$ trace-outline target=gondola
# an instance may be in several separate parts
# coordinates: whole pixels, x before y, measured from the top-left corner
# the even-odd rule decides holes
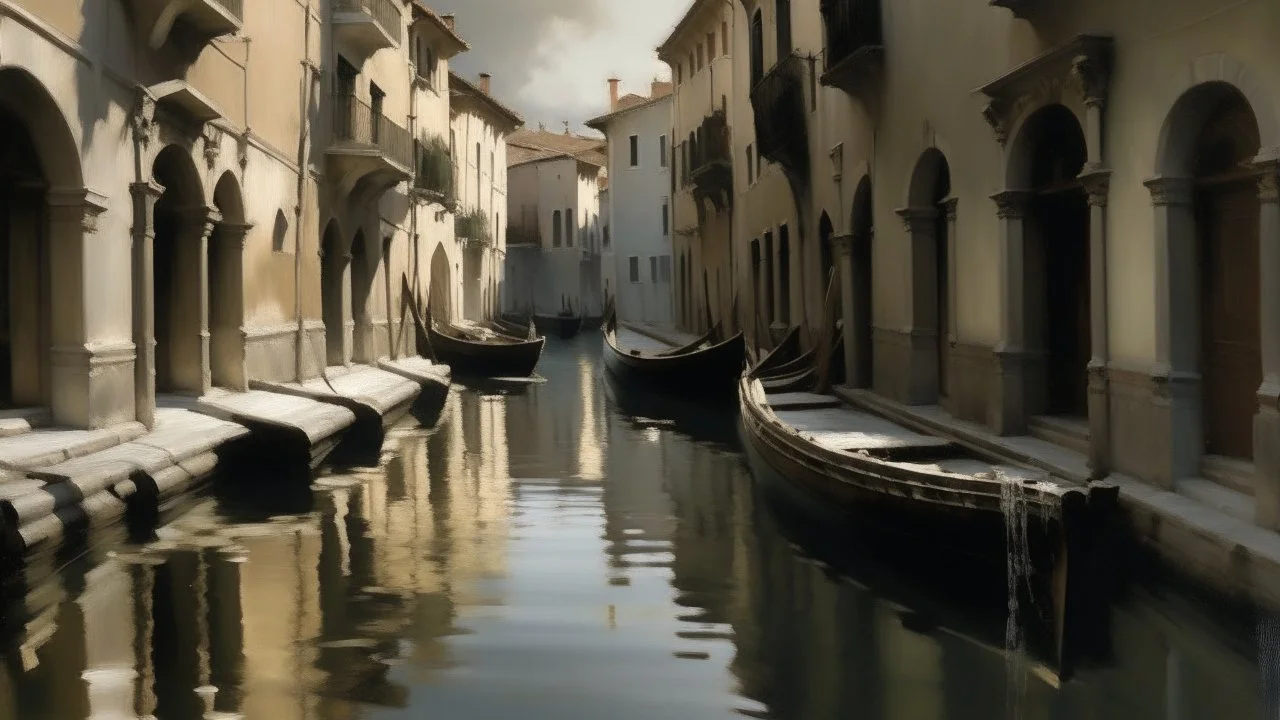
[[[573,314],[569,312],[563,312],[554,315],[540,314],[534,314],[534,321],[537,331],[545,336],[552,336],[567,340],[576,336],[582,328],[583,318],[581,314]]]
[[[488,325],[492,331],[514,338],[521,339],[534,339],[536,336],[534,325],[531,320],[523,324],[512,322],[502,318],[494,318]]]
[[[1014,551],[1015,563],[1025,559],[1028,585],[1039,607],[1052,608],[1057,636],[1051,640],[1063,666],[1069,665],[1070,636],[1066,628],[1075,625],[1075,609],[1087,606],[1088,588],[1101,548],[1098,542],[1117,502],[1117,488],[1111,483],[1079,484],[970,449],[948,439],[921,433],[846,404],[826,391],[828,366],[837,359],[838,342],[819,343],[831,351],[824,364],[821,351],[805,361],[794,344],[784,343],[739,376],[738,395],[744,434],[753,451],[778,473],[827,504],[856,518],[871,516],[902,530],[910,528],[955,551],[1002,562]]]
[[[742,369],[745,344],[741,331],[722,341],[718,325],[689,345],[658,353],[644,353],[638,350],[624,350],[617,343],[617,312],[611,308],[607,313],[604,329],[604,356],[606,368],[623,382],[655,390],[708,399],[723,399],[731,402],[735,382]]]
[[[426,329],[429,346],[435,359],[452,367],[454,375],[478,377],[526,377],[532,374],[540,358],[546,339],[541,337],[531,340],[521,340],[497,334],[485,341],[467,340],[466,335],[450,325],[439,323],[432,319]]]

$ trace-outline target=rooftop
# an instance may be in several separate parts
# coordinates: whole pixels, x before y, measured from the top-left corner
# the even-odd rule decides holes
[[[603,168],[608,164],[605,152],[608,142],[603,138],[589,137],[566,132],[556,133],[542,129],[522,128],[509,135],[506,139],[508,146],[508,165],[512,166],[520,164],[562,157],[572,157],[584,162]]]
[[[490,109],[493,113],[509,122],[513,128],[520,128],[523,124],[523,119],[518,113],[458,74],[451,70],[449,74],[449,84],[451,95],[455,93],[466,95],[475,98]]]

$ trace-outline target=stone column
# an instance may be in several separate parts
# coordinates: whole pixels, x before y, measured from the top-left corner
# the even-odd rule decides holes
[[[1254,479],[1256,523],[1271,530],[1280,529],[1280,159],[1269,159],[1255,166],[1261,171],[1259,186],[1260,211],[1259,238],[1260,298],[1259,319],[1261,330],[1260,343],[1263,379],[1257,394],[1258,405],[1253,424],[1253,449],[1256,475]]]
[[[930,207],[897,209],[909,238],[908,283],[909,298],[908,303],[909,326],[906,339],[907,349],[905,360],[905,384],[899,386],[906,392],[903,400],[909,404],[930,404],[936,402],[939,396],[938,352],[939,334],[937,284],[937,248],[936,225],[938,209]]]
[[[212,232],[222,218],[216,209],[205,207],[195,207],[184,211],[182,227],[176,240],[175,256],[179,274],[174,280],[174,288],[182,302],[175,302],[175,312],[170,316],[175,325],[169,332],[174,344],[172,355],[175,362],[173,373],[175,385],[185,391],[204,394],[212,387],[210,356],[208,265],[208,242]],[[192,338],[194,329],[194,342],[185,342],[179,339]],[[182,287],[188,281],[192,282],[192,286]]]
[[[834,249],[835,259],[841,291],[842,317],[842,335],[846,385],[855,386],[859,377],[858,358],[854,328],[855,322],[854,275],[852,261],[852,253],[854,238],[850,233],[845,235],[833,235],[830,240]]]
[[[997,213],[1000,223],[1000,326],[1001,338],[994,351],[997,376],[988,421],[993,430],[1002,435],[1015,435],[1025,432],[1027,422],[1026,403],[1026,363],[1027,359],[1025,305],[1027,297],[1025,282],[1025,217],[1031,192],[1023,190],[1007,190],[991,196],[997,205]]]
[[[1091,358],[1088,365],[1088,415],[1090,438],[1090,450],[1088,460],[1091,477],[1095,479],[1106,477],[1112,469],[1108,366],[1109,356],[1109,321],[1107,255],[1107,202],[1111,170],[1096,166],[1087,166],[1079,177],[1087,190],[1090,210],[1090,327]]]
[[[221,281],[221,287],[209,287],[208,293],[210,308],[208,315],[209,335],[209,365],[212,381],[220,386],[241,391],[248,390],[247,371],[245,364],[247,338],[244,331],[244,295],[243,258],[246,239],[253,225],[221,222],[217,226],[216,242],[225,247],[217,248],[212,258],[219,265],[215,274]],[[231,304],[228,314],[233,324],[226,324],[221,312],[214,316],[212,297],[221,297],[220,305]]]
[[[941,339],[948,343],[948,347],[954,347],[958,340],[958,281],[957,258],[958,247],[957,236],[957,218],[958,198],[953,196],[943,200],[940,205],[946,217],[947,235],[948,289],[950,296],[948,300],[948,337]],[[954,374],[948,376],[954,378]]]
[[[1156,314],[1155,323],[1156,357],[1152,372],[1153,388],[1152,406],[1153,424],[1151,429],[1155,458],[1149,473],[1151,481],[1162,487],[1171,488],[1175,478],[1197,474],[1203,449],[1203,438],[1200,415],[1200,377],[1198,370],[1200,343],[1199,293],[1194,281],[1199,275],[1192,196],[1193,182],[1190,178],[1161,178],[1145,181],[1154,205]]]
[[[95,399],[112,397],[102,381],[110,381],[110,375],[95,372],[95,353],[87,319],[89,303],[100,300],[86,296],[87,276],[98,269],[85,266],[86,245],[94,240],[98,230],[97,219],[107,207],[106,198],[92,191],[82,189],[49,190],[48,277],[51,295],[48,315],[51,369],[49,379],[51,414],[55,425],[89,428],[102,426],[108,408],[96,407]]]
[[[154,313],[155,307],[153,266],[155,230],[153,221],[155,205],[165,189],[153,181],[133,183],[130,188],[133,199],[132,250],[133,292],[133,337],[136,353],[134,373],[135,418],[149,429],[154,428],[156,403],[155,392],[156,383]]]

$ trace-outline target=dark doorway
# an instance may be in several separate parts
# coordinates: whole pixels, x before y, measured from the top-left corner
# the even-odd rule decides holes
[[[850,385],[859,388],[869,388],[873,386],[874,371],[873,326],[873,274],[872,270],[873,230],[871,185],[869,179],[864,178],[855,193],[853,215],[853,230],[851,261],[853,272],[853,295],[854,317],[847,319],[853,326],[855,368],[849,370],[846,376]]]
[[[330,222],[324,233],[321,256],[322,304],[322,317],[326,330],[326,365],[345,365],[345,314],[343,308],[343,293],[344,278],[347,262],[341,238],[341,234],[335,222]]]
[[[1240,166],[1257,155],[1260,144],[1257,121],[1246,99],[1234,90],[1219,98],[1197,140],[1193,167],[1196,180],[1195,205],[1201,292],[1201,370],[1205,453],[1249,460],[1253,458],[1253,418],[1262,377],[1260,342],[1259,202],[1256,176]]]
[[[791,265],[790,254],[789,230],[787,225],[781,225],[779,229],[778,243],[779,281],[779,294],[778,303],[780,308],[778,322],[788,326],[794,324],[791,315],[791,296],[790,269]]]

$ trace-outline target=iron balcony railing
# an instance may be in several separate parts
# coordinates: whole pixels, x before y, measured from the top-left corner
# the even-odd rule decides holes
[[[351,12],[355,13],[368,12],[378,25],[399,44],[403,44],[403,28],[401,11],[392,0],[334,0],[334,9],[339,12]],[[242,0],[231,0],[238,3]]]
[[[454,197],[454,180],[453,165],[447,145],[439,136],[416,142],[416,156],[414,188],[422,192],[433,195],[444,204],[450,204]]]
[[[729,131],[725,111],[717,110],[705,117],[696,133],[694,156],[691,160],[691,174],[695,174],[710,165],[718,163],[730,163],[732,156],[730,146]]]
[[[414,167],[414,145],[409,132],[373,109],[369,104],[352,95],[339,93],[335,96],[333,126],[334,141],[375,146],[392,161],[406,168]]]
[[[755,84],[750,95],[753,110],[759,154],[802,177],[808,172],[808,146],[806,121],[805,74],[804,65],[807,61],[798,54],[794,53],[782,59]]]
[[[243,22],[243,0],[213,0],[214,3],[220,6],[239,21]]]
[[[823,0],[820,7],[826,31],[826,68],[830,69],[860,49],[882,45],[882,32],[880,0]]]

